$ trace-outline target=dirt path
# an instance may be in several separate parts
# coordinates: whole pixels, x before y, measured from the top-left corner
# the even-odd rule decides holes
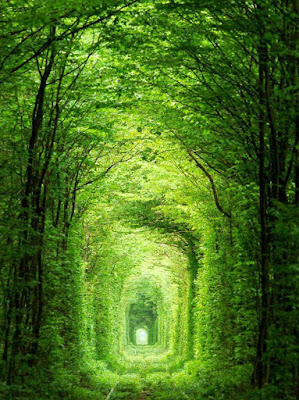
[[[146,389],[144,389],[140,396],[138,400],[151,400],[150,393],[150,391]]]

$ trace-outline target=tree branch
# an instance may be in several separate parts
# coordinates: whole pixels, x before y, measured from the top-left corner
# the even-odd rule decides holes
[[[213,195],[215,202],[216,206],[220,212],[228,218],[231,218],[231,214],[226,212],[222,207],[219,201],[214,181],[211,175],[207,170],[199,161],[195,156],[191,149],[187,149],[187,151],[189,155],[195,163],[197,167],[201,169],[209,180],[211,184]]]
[[[29,57],[24,61],[20,64],[12,69],[11,72],[14,73],[27,64],[32,60],[43,53],[54,41],[60,41],[71,35],[73,35],[90,27],[100,23],[108,19],[117,14],[126,8],[138,2],[140,0],[132,0],[132,1],[124,5],[104,16],[99,18],[94,21],[84,24],[81,26],[76,28],[65,34],[57,36],[53,38],[48,39],[37,51],[35,51],[33,55]]]

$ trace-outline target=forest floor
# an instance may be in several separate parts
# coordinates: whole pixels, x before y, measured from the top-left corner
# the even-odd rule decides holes
[[[45,385],[40,382],[34,381],[26,382],[26,386],[15,386],[13,392],[5,392],[6,387],[0,388],[0,399],[11,400],[217,400],[252,400],[257,398],[250,387],[250,383],[247,377],[242,387],[236,386],[235,381],[227,383],[227,375],[233,373],[228,369],[218,370],[211,374],[204,364],[199,365],[197,361],[190,361],[170,371],[168,364],[161,365],[158,372],[150,362],[144,362],[143,366],[135,366],[135,371],[119,373],[119,371],[113,370],[102,362],[95,362],[84,365],[78,375],[68,374],[55,381]]]
[[[168,367],[164,365],[164,370],[147,372],[153,365],[143,366],[142,372],[135,372],[119,374],[107,370],[99,373],[97,377],[92,381],[86,382],[82,382],[84,387],[77,387],[66,400],[185,400],[183,399],[195,400],[199,399],[198,394],[194,391],[196,379],[194,375],[190,375],[185,369],[178,369],[173,372],[165,371]],[[188,396],[186,390],[190,392]]]
[[[228,368],[211,371],[208,365],[198,360],[183,361],[166,352],[161,352],[161,348],[157,347],[137,349],[131,347],[116,360],[109,362],[90,360],[82,365],[80,370],[76,373],[65,374],[55,381],[49,381],[44,384],[37,381],[26,381],[26,386],[22,385],[14,387],[14,391],[7,392],[6,387],[0,388],[0,399],[11,400],[217,400],[252,400],[256,398],[250,387],[250,375],[246,374],[244,369],[232,371]],[[237,377],[241,373],[243,381],[242,387],[238,387],[234,380],[228,381],[227,376],[234,373]]]
[[[194,362],[186,362],[167,351],[162,346],[127,346],[118,360],[105,365],[100,363],[93,365],[92,370],[97,372],[90,381],[86,376],[87,380],[81,380],[81,382],[86,389],[78,388],[78,395],[75,389],[76,395],[66,400],[99,400],[181,400],[187,399],[192,400],[198,400],[197,388],[195,388],[197,381]],[[191,392],[186,395],[186,391]]]
[[[78,381],[78,386],[72,386],[67,396],[62,396],[54,400],[69,400],[217,400],[251,400],[256,398],[256,394],[250,386],[250,375],[245,367],[240,367],[234,371],[226,367],[211,371],[208,365],[198,360],[184,361],[167,358],[163,352],[160,356],[160,365],[158,359],[158,354],[145,356],[141,362],[141,353],[131,359],[128,355],[129,362],[122,357],[119,364],[109,365],[101,363],[90,365],[91,369]],[[236,380],[228,381],[227,377],[233,374],[242,377],[242,386],[236,385]],[[142,352],[147,353],[146,347]],[[135,363],[136,358],[140,361]]]

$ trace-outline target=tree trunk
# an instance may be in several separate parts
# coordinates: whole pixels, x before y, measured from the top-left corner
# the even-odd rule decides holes
[[[261,263],[261,312],[259,329],[257,353],[257,358],[255,374],[255,383],[261,388],[268,382],[270,370],[269,361],[267,355],[267,342],[269,333],[270,317],[270,271],[269,248],[269,241],[267,217],[267,191],[268,193],[267,177],[265,169],[265,121],[266,117],[265,112],[265,72],[267,60],[267,46],[262,44],[259,48],[259,103],[260,107],[259,120],[259,189],[260,227],[261,234],[260,239]]]

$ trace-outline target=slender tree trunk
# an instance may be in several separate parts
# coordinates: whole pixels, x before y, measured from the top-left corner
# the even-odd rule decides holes
[[[267,357],[267,341],[269,333],[270,317],[270,271],[269,248],[269,242],[267,216],[267,177],[265,169],[265,104],[265,69],[267,61],[267,50],[265,45],[261,45],[259,49],[259,103],[260,107],[259,120],[259,195],[260,201],[259,205],[260,211],[260,227],[261,235],[260,239],[261,261],[261,313],[258,339],[257,358],[255,377],[256,384],[261,388],[268,382],[270,369],[269,361]]]
[[[7,382],[11,383],[17,368],[19,356],[36,352],[39,333],[42,309],[42,258],[41,254],[42,250],[45,220],[44,219],[45,210],[41,207],[39,199],[42,192],[44,196],[44,203],[46,200],[46,188],[43,182],[39,177],[41,168],[37,155],[40,150],[39,140],[41,135],[44,116],[44,105],[47,83],[49,77],[52,70],[54,59],[54,51],[52,51],[41,78],[32,117],[32,129],[28,147],[28,158],[26,174],[26,180],[24,194],[21,203],[21,210],[20,219],[22,224],[23,232],[22,239],[20,244],[23,255],[16,270],[14,286],[14,314],[15,316],[14,331],[11,344],[11,354],[8,371]],[[29,337],[24,338],[22,333],[26,325],[26,330],[30,332]],[[36,286],[32,289],[30,282],[32,279],[33,283],[37,280]],[[54,28],[51,28],[51,35],[55,34]]]
[[[295,205],[299,206],[299,96],[298,91],[295,95],[295,130],[296,128],[295,135],[295,192]],[[294,88],[298,88],[298,55],[295,54],[293,60],[293,82]],[[298,25],[293,38],[294,43],[293,47],[294,53],[298,49],[299,37],[299,32]],[[293,0],[293,8],[294,14],[295,12],[298,17],[299,13],[299,0]]]

